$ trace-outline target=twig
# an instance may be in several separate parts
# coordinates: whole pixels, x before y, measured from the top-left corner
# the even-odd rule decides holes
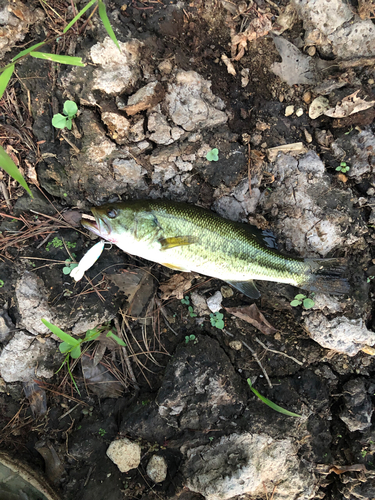
[[[252,193],[251,184],[251,146],[249,141],[248,146],[248,176],[249,192],[250,197]]]
[[[255,351],[248,345],[243,341],[241,341],[244,346],[249,350],[260,367],[265,377],[270,388],[273,388],[273,386],[268,376],[268,375],[260,361]]]
[[[273,352],[273,353],[282,355],[292,360],[301,366],[304,364],[292,356],[289,355],[283,352],[275,350],[269,348],[261,341],[255,336],[255,340],[267,351]]]
[[[136,390],[139,391],[139,386],[136,379],[128,356],[126,347],[125,346],[121,346],[127,368],[129,372],[129,375],[131,379]],[[121,330],[118,318],[114,318],[114,322],[117,330],[120,335]]]
[[[10,202],[9,194],[5,184],[2,180],[0,183],[1,188],[4,198],[9,210],[11,211],[12,210],[12,206]]]
[[[242,344],[249,350],[260,367],[268,384],[270,388],[273,388],[273,386],[268,376],[268,375],[260,361],[255,351],[247,344],[242,340],[241,339]],[[231,337],[233,337],[235,336],[226,330],[223,330],[224,333]]]

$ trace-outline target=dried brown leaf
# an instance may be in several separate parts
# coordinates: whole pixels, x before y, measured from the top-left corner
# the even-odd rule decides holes
[[[266,335],[270,335],[276,333],[277,331],[266,319],[256,306],[256,303],[249,306],[229,308],[225,308],[228,313],[233,315],[251,324],[259,330]]]
[[[75,210],[68,210],[62,214],[65,221],[71,225],[75,227],[79,227],[82,218],[82,214],[79,211]]]
[[[186,292],[190,289],[192,285],[192,281],[200,275],[196,273],[181,273],[173,275],[167,282],[160,285],[160,290],[162,294],[161,299],[163,300],[167,300],[172,297],[176,297],[178,299],[183,299]]]
[[[356,96],[360,90],[358,90],[350,95],[344,98],[341,102],[341,104],[337,104],[335,108],[331,108],[324,111],[324,115],[334,118],[343,118],[367,109],[375,105],[375,101],[366,101]]]
[[[245,31],[232,36],[231,47],[232,54],[235,54],[238,49],[238,53],[233,59],[237,61],[240,60],[243,56],[247,47],[247,43],[255,40],[268,34],[272,27],[271,19],[272,15],[267,13],[263,15],[258,13],[258,17],[252,20],[249,25]]]

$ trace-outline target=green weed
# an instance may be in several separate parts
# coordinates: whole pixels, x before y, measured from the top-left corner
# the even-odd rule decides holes
[[[75,117],[77,113],[78,109],[77,104],[73,101],[65,101],[63,111],[64,115],[59,113],[54,115],[52,119],[52,124],[55,128],[62,129],[66,128],[71,131],[72,125],[72,121]]]
[[[5,284],[3,280],[0,279],[0,288],[4,286],[4,284]]]
[[[41,320],[45,326],[47,326],[51,332],[55,335],[62,341],[59,345],[60,352],[65,355],[64,361],[56,373],[60,371],[62,367],[66,364],[69,375],[79,395],[81,394],[70,369],[70,359],[77,359],[82,355],[81,344],[95,340],[107,327],[105,326],[88,330],[84,338],[77,339],[68,334],[55,325],[42,318]],[[111,338],[120,345],[125,346],[127,345],[116,335],[110,330],[106,335],[106,337]]]
[[[248,378],[247,381],[248,384],[253,393],[264,403],[270,407],[274,410],[278,412],[286,415],[289,416],[301,418],[302,416],[298,414],[289,411],[285,409],[274,403],[260,394],[257,390],[253,388],[250,378]]]
[[[214,313],[211,313],[210,316],[210,321],[212,326],[214,327],[222,330],[224,327],[224,319],[223,321],[224,316],[222,313],[218,312]]]
[[[209,151],[206,155],[206,159],[211,162],[212,161],[218,161],[219,159],[219,155],[218,157],[219,151],[217,148],[213,148],[213,149]]]
[[[336,171],[342,171],[340,172],[345,173],[350,170],[350,167],[346,164],[347,163],[343,161],[343,163],[342,161],[338,167],[336,167]]]
[[[196,336],[192,334],[193,335],[185,336],[185,342],[187,345],[190,341],[194,341],[192,342],[197,343],[197,341]]]
[[[294,300],[290,302],[291,307],[296,307],[302,304],[305,309],[309,309],[313,307],[314,307],[315,303],[312,299],[303,294],[297,294],[294,299]],[[311,296],[314,297],[314,293],[312,293]]]
[[[101,437],[104,437],[107,432],[105,429],[101,428],[100,428],[98,432]]]

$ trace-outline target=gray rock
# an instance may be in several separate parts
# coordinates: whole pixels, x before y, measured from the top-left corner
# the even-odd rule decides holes
[[[101,116],[102,121],[107,127],[111,138],[119,144],[125,144],[129,131],[130,127],[130,123],[128,119],[122,115],[118,113],[108,112],[104,112]]]
[[[119,159],[115,159],[112,165],[115,179],[122,182],[126,182],[127,184],[135,186],[139,185],[143,177],[146,173],[146,170],[142,167],[133,159],[127,160]]]
[[[167,464],[165,459],[161,456],[157,455],[153,455],[149,461],[147,465],[146,470],[148,477],[155,483],[161,483],[166,479],[168,470]]]
[[[149,138],[152,141],[158,143],[156,144],[168,145],[175,141],[171,138],[171,128],[168,124],[167,120],[162,114],[158,113],[153,113],[149,116],[148,123],[148,131],[152,132]]]
[[[325,175],[325,167],[315,152],[310,151],[298,160],[288,155],[280,155],[272,169],[275,179],[271,193],[265,191],[261,198],[260,203],[266,211],[275,217],[275,228],[285,241],[286,251],[296,250],[302,257],[311,254],[325,256],[329,252],[338,247],[343,247],[360,241],[365,230],[364,224],[359,222],[355,225],[352,220],[354,209],[348,191],[332,188],[329,177]],[[361,221],[359,213],[357,219]]]
[[[220,291],[216,291],[214,295],[207,299],[207,305],[211,312],[214,313],[219,312],[222,307],[222,303],[223,297]]]
[[[18,0],[10,2],[3,0],[0,3],[0,24],[1,28],[0,47],[0,59],[4,58],[6,52],[10,51],[15,45],[24,39],[29,30],[29,26],[37,23],[43,20],[45,17],[41,9],[34,9],[26,4]]]
[[[5,309],[1,309],[3,310],[0,310],[0,343],[6,343],[12,335],[16,328],[11,319],[8,315]]]
[[[149,109],[155,106],[163,99],[165,93],[163,86],[159,82],[155,81],[156,82],[152,82],[138,90],[136,93],[129,97],[127,105],[125,109],[128,115],[133,115],[141,111]]]
[[[328,3],[327,0],[293,0],[292,2],[297,10],[299,17],[303,19],[304,23],[304,28],[307,30],[318,28],[324,35],[328,35],[332,33],[354,16],[353,12],[347,4],[341,0],[332,0]]]
[[[355,356],[358,352],[366,346],[375,346],[375,333],[367,329],[362,320],[358,319],[349,319],[344,316],[334,318],[330,320],[321,312],[315,312],[304,317],[304,325],[312,339],[318,343],[323,347],[351,356]]]
[[[345,60],[349,60],[354,57],[356,58],[363,57],[373,57],[375,54],[375,48],[374,25],[370,19],[365,21],[360,20],[347,26],[343,27],[335,32],[328,36],[328,38],[332,45],[334,54],[339,58]]]
[[[373,409],[371,399],[366,390],[366,379],[358,378],[348,381],[343,387],[343,394],[345,402],[345,409],[340,414],[340,418],[347,426],[350,432],[361,431],[371,426],[371,420]]]
[[[56,353],[57,343],[51,339],[43,339],[43,341],[38,341],[34,336],[19,330],[4,348],[0,356],[0,376],[7,382],[27,382],[35,378],[51,378],[54,374],[56,367],[53,363],[54,355]]]
[[[186,131],[190,131],[220,125],[226,123],[228,119],[227,115],[223,110],[225,106],[222,100],[214,95],[210,89],[211,83],[203,79],[203,77],[194,71],[183,71],[181,70],[177,72],[175,82],[169,85],[165,101],[168,111],[170,117],[175,124],[180,126]]]
[[[213,209],[221,216],[228,219],[235,221],[239,221],[242,219],[243,211],[242,204],[235,199],[231,196],[224,196],[216,200],[213,204]]]
[[[373,152],[375,149],[375,137],[373,133],[369,131],[363,131],[356,135],[350,141],[353,148],[353,154],[350,161],[350,170],[346,173],[350,177],[355,177],[359,182],[363,174],[374,171],[374,166],[375,164]]]
[[[248,495],[254,498],[263,498],[265,490],[271,495],[277,483],[276,499],[292,499],[307,500],[313,498],[318,482],[314,475],[305,468],[298,458],[295,447],[290,439],[276,440],[265,434],[255,434],[245,433],[225,436],[213,441],[210,445],[198,446],[187,451],[187,459],[182,470],[187,480],[186,484],[189,489],[203,495],[206,500],[228,500],[241,495]]]
[[[241,382],[227,356],[216,341],[208,337],[197,335],[196,343],[190,342],[179,347],[174,356],[167,367],[163,383],[156,398],[156,402],[159,407],[159,413],[166,421],[171,426],[182,429],[195,429],[199,430],[220,427],[224,421],[220,418],[231,419],[240,412],[243,407],[243,396]]]
[[[129,136],[129,140],[133,142],[137,142],[142,141],[145,139],[144,128],[144,119],[143,117],[137,121],[131,126]]]
[[[18,308],[21,318],[21,326],[27,329],[31,333],[35,335],[40,334],[46,334],[51,332],[41,321],[41,317],[52,323],[54,322],[56,315],[49,306],[48,301],[48,296],[42,280],[34,273],[26,271],[18,281],[17,281],[15,290],[18,304]]]
[[[94,71],[94,78],[92,84],[92,90],[100,90],[111,95],[119,94],[132,91],[138,82],[141,76],[140,68],[141,56],[141,49],[144,44],[135,38],[125,43],[119,42],[121,50],[119,50],[110,38],[106,37],[102,43],[97,43],[91,48],[90,53],[93,63],[101,66]]]
[[[312,84],[316,82],[316,80],[312,58],[304,54],[290,42],[282,37],[272,36],[277,49],[282,59],[281,63],[276,62],[271,65],[271,71],[278,76],[290,86],[297,84]]]

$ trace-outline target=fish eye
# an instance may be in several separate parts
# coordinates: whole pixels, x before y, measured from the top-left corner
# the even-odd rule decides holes
[[[112,219],[117,217],[117,211],[113,208],[109,208],[107,211],[107,216]]]

